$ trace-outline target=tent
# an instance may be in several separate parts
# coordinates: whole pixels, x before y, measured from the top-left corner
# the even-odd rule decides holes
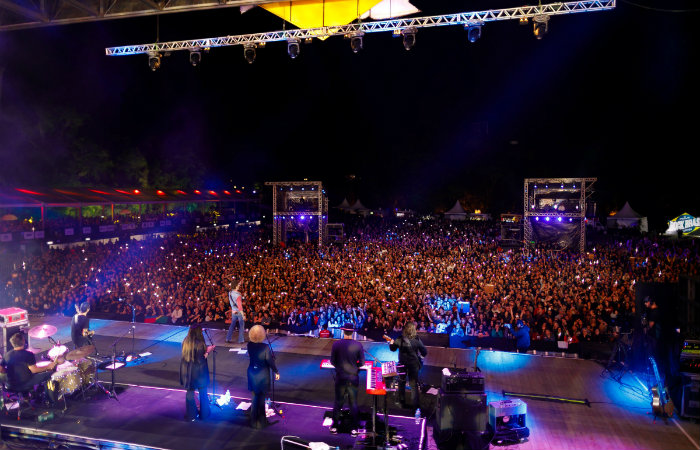
[[[647,217],[644,217],[632,209],[627,201],[621,210],[608,216],[607,221],[607,228],[612,229],[634,228],[638,228],[640,232],[648,232],[648,222]]]
[[[342,202],[335,208],[340,209],[343,211],[349,211],[351,207],[347,199],[348,198],[344,198]]]
[[[349,209],[351,213],[365,215],[371,211],[363,205],[359,199],[349,208]]]
[[[458,200],[457,200],[452,208],[444,213],[445,218],[451,220],[466,220],[467,216],[467,213]]]

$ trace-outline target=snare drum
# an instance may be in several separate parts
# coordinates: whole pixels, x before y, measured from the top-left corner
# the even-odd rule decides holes
[[[72,363],[67,362],[58,366],[57,367],[57,371],[52,374],[51,380],[59,384],[59,391],[64,394],[72,394],[82,387],[82,378],[78,366],[73,365]]]
[[[48,352],[48,356],[52,359],[54,360],[61,356],[63,356],[68,350],[68,348],[64,345],[54,345]]]

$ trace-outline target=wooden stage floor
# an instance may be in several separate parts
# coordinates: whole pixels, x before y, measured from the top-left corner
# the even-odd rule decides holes
[[[519,444],[501,447],[526,450],[535,449],[645,449],[656,450],[677,449],[700,450],[700,428],[696,423],[677,417],[653,421],[645,374],[626,374],[619,383],[605,374],[601,365],[594,361],[482,350],[477,363],[484,376],[489,402],[518,396],[504,397],[503,393],[530,394],[588,400],[589,405],[545,401],[522,397],[527,405],[527,425],[530,430],[530,439]],[[131,323],[91,319],[91,328],[96,330],[98,351],[107,354],[116,339],[123,336],[116,345],[117,352],[147,351],[152,354],[142,361],[118,370],[116,374],[117,384],[122,386],[179,389],[177,378],[180,344],[186,333],[186,327],[169,325],[136,323],[133,342],[130,333]],[[331,374],[318,368],[322,358],[328,358],[333,340],[270,334],[282,377],[276,385],[276,400],[332,408],[333,392]],[[238,346],[225,344],[225,330],[211,329],[209,333],[218,347],[217,355],[216,394],[222,394],[228,389],[232,396],[249,398],[245,381],[248,358],[237,351]],[[439,388],[442,367],[468,368],[474,365],[475,350],[430,347],[421,381]],[[53,338],[64,343],[70,340],[70,318],[55,316],[31,317],[31,326],[50,323],[59,329]],[[362,341],[366,350],[382,361],[396,360],[396,354],[389,351],[385,343]],[[436,396],[424,395],[421,401],[421,408],[429,423],[435,411]],[[402,410],[390,400],[390,414],[412,418],[414,412]],[[43,351],[51,347],[49,341],[32,339],[30,345]],[[366,409],[371,403],[370,396],[360,393],[360,405]],[[437,448],[429,430],[426,437],[427,449]],[[276,434],[277,443],[283,434],[272,427],[264,431]],[[184,409],[184,392],[172,391],[175,397],[181,396]],[[108,381],[108,375],[99,374],[101,379]],[[113,408],[122,407],[116,401]],[[303,437],[303,428],[297,435]]]

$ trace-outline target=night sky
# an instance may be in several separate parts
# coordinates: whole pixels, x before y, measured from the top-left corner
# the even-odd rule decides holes
[[[156,17],[116,20],[0,33],[0,68],[4,67],[0,100],[0,183],[14,187],[61,183],[50,175],[74,139],[86,142],[80,165],[107,158],[119,162],[126,153],[137,151],[162,172],[175,172],[195,177],[206,188],[284,180],[319,179],[326,184],[332,206],[347,196],[358,196],[367,207],[406,207],[428,212],[451,207],[457,197],[492,213],[521,211],[523,177],[598,177],[596,200],[603,215],[629,201],[634,209],[661,223],[684,212],[700,216],[697,182],[698,80],[699,11],[671,12],[652,8],[682,9],[691,2],[640,0],[635,4],[619,1],[617,10],[552,17],[547,37],[536,41],[531,25],[521,26],[515,21],[485,24],[480,41],[468,43],[465,30],[457,26],[418,30],[416,47],[407,52],[391,33],[367,34],[362,52],[353,55],[348,41],[337,37],[303,46],[296,61],[287,56],[285,43],[269,43],[251,66],[244,60],[241,46],[211,49],[197,68],[189,64],[187,51],[173,52],[156,72],[149,71],[146,55],[106,57],[104,47],[156,42]],[[160,41],[210,37],[282,29],[282,20],[258,8],[241,15],[237,8],[160,16]],[[415,1],[425,15],[519,6],[521,2]],[[37,116],[70,112],[81,120],[70,140],[37,131]],[[117,184],[113,176],[104,183]]]

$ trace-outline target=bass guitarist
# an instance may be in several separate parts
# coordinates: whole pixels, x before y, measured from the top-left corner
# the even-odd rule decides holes
[[[402,407],[413,410],[419,407],[418,381],[419,373],[423,365],[423,359],[427,354],[427,350],[421,340],[417,337],[416,326],[414,322],[407,322],[403,328],[401,337],[394,339],[384,336],[389,342],[389,347],[391,351],[399,351],[398,364],[404,366],[405,375],[400,375],[399,380],[398,399]],[[407,381],[411,389],[409,400],[406,401],[405,389]]]

